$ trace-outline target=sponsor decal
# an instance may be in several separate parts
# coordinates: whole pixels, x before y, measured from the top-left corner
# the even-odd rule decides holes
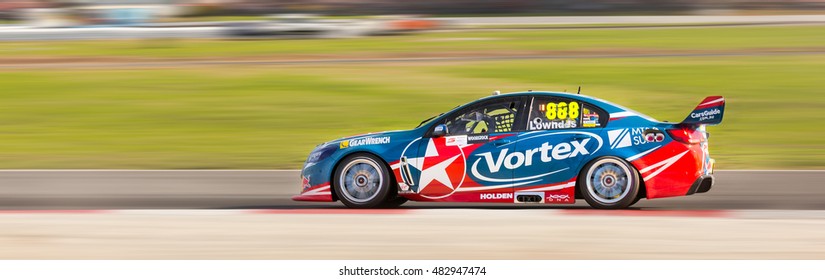
[[[586,108],[582,110],[585,112],[582,115],[582,127],[588,128],[593,127],[598,127],[601,125],[599,121],[599,115],[596,113]]]
[[[660,142],[664,140],[664,134],[656,128],[626,128],[624,129],[608,130],[608,136],[611,149],[616,149],[628,147],[636,145],[641,145],[653,142]]]
[[[546,197],[547,202],[552,203],[569,202],[573,201],[570,195],[566,194],[547,194]]]
[[[410,184],[410,188],[417,184],[417,189],[413,190],[423,197],[430,199],[438,199],[450,196],[463,184],[466,173],[465,165],[466,161],[463,150],[459,146],[447,144],[447,137],[429,138],[421,145],[427,145],[424,149],[424,155],[420,157],[407,157],[411,153],[415,153],[418,151],[405,149],[402,153],[401,166],[405,167],[409,170],[416,170],[421,173],[418,175],[417,182],[413,182],[410,178],[404,178],[405,183]],[[422,139],[420,138],[410,143],[407,148],[413,143]],[[411,174],[408,173],[402,177],[411,177]]]
[[[467,135],[467,140],[468,144],[471,144],[484,143],[489,141],[489,135],[469,135],[468,137]]]
[[[692,113],[691,112],[690,117],[694,119],[698,119],[698,121],[702,121],[715,119],[716,116],[721,114],[721,110],[717,109],[719,108],[715,108],[710,110],[705,110],[701,112],[696,113]]]
[[[481,193],[480,195],[480,199],[483,200],[492,200],[509,199],[513,199],[513,193]]]
[[[538,117],[532,120],[534,121],[529,122],[528,130],[540,130],[559,129],[576,128],[577,124],[576,120],[569,119],[567,120],[560,120],[548,121]]]
[[[458,136],[447,136],[446,139],[446,145],[449,146],[466,146],[468,142],[468,136],[464,135],[460,135]]]
[[[516,198],[515,201],[517,203],[543,203],[544,192],[531,192],[519,191],[515,193]],[[535,200],[535,198],[539,198],[539,200]]]
[[[553,160],[561,160],[591,153],[585,147],[591,139],[589,138],[580,141],[578,140],[552,145],[548,142],[544,143],[539,147],[522,151],[516,151],[508,153],[509,148],[504,148],[494,157],[491,151],[476,155],[482,158],[477,159],[476,163],[483,158],[491,173],[496,173],[500,171],[502,167],[513,170],[522,166],[531,166],[537,158],[542,162],[549,162]],[[477,170],[473,170],[474,175],[477,174]]]
[[[450,136],[446,137],[446,146],[455,146],[464,147],[468,145],[473,144],[484,143],[489,142],[489,135],[466,135]]]
[[[389,135],[384,137],[370,137],[358,138],[349,140],[345,140],[340,143],[339,148],[342,149],[350,147],[362,146],[366,145],[385,144],[390,143],[390,139]]]
[[[632,142],[631,137],[629,133],[629,129],[617,129],[608,131],[608,135],[610,146],[611,144],[611,149],[622,148],[632,146]]]
[[[310,176],[302,176],[302,185],[303,189],[307,189],[311,187],[310,183]]]
[[[524,166],[530,166],[534,164],[539,164],[539,161],[547,162],[572,158],[582,155],[593,154],[600,150],[604,142],[597,134],[585,132],[569,131],[558,131],[554,132],[526,132],[519,139],[504,146],[500,150],[476,154],[477,158],[471,165],[470,172],[476,182],[497,182],[510,183],[514,185],[523,185],[538,182],[540,178],[571,169],[566,167],[539,174],[524,175],[520,177],[507,176],[506,178],[499,178],[495,174],[503,169],[514,169]],[[551,145],[548,141],[541,145],[535,144],[534,148],[511,152],[511,145],[526,140],[546,137],[552,135],[560,135],[562,134],[579,135],[590,137]],[[481,168],[477,167],[480,165],[487,167]]]
[[[588,109],[584,109],[583,119],[591,119],[598,120],[599,115],[597,113],[593,112]]]

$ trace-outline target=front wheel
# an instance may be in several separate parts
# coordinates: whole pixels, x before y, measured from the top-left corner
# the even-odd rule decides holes
[[[388,198],[390,182],[389,172],[381,160],[374,156],[369,154],[357,154],[346,157],[336,169],[334,177],[335,182],[334,187],[339,199],[348,207],[353,208],[371,208],[380,207]]]
[[[591,207],[602,209],[619,209],[626,208],[633,204],[638,196],[640,183],[638,173],[625,161],[616,157],[603,157],[595,160],[585,166],[580,175],[578,181],[578,185],[584,198]]]

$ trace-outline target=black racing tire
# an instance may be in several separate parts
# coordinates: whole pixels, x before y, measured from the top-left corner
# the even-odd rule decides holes
[[[627,206],[629,207],[634,205],[638,202],[643,198],[643,196],[637,195],[637,197]]]
[[[577,185],[581,192],[582,196],[591,207],[599,209],[623,209],[628,207],[640,199],[638,195],[640,190],[640,181],[639,176],[634,167],[622,159],[616,157],[608,156],[598,158],[590,162],[583,168],[577,181]]]
[[[360,153],[348,156],[342,160],[336,169],[333,176],[334,190],[337,196],[343,204],[350,208],[375,208],[380,207],[388,200],[391,182],[389,170],[381,159],[371,154]]]

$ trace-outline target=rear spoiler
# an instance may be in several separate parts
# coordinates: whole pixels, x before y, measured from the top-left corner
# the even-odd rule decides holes
[[[687,117],[681,124],[690,125],[715,125],[721,123],[724,114],[725,100],[723,96],[709,96],[704,99]]]

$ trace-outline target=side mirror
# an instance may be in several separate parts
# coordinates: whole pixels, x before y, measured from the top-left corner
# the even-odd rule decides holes
[[[444,136],[448,134],[448,129],[446,125],[444,124],[440,124],[436,126],[435,127],[432,134],[434,138],[435,137],[439,137]]]

